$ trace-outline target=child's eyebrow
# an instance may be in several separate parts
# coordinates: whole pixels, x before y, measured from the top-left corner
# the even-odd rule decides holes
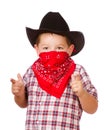
[[[64,43],[60,43],[57,45],[61,46],[59,45],[64,46]]]
[[[48,44],[47,43],[43,43],[43,45],[41,42],[41,46],[48,46]]]

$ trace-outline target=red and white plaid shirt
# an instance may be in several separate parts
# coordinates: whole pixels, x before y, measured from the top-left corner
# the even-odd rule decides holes
[[[30,67],[25,74],[23,78],[27,91],[28,97],[28,103],[26,121],[26,130],[80,130],[79,123],[82,113],[83,110],[82,109],[79,101],[78,98],[73,92],[70,86],[70,84],[68,84],[61,98],[60,99],[50,95],[43,90],[39,87],[37,79],[34,74],[33,70]],[[76,66],[75,73],[79,73],[80,74],[84,89],[85,89],[92,95],[96,98],[97,98],[97,92],[95,88],[92,84],[90,80],[88,75],[85,70],[82,66],[77,64]]]

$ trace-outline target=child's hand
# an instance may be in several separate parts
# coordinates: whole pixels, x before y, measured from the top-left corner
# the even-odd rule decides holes
[[[73,74],[71,77],[71,84],[70,84],[74,93],[79,97],[84,94],[84,91],[81,79],[79,74]]]
[[[17,77],[18,79],[17,80],[13,79],[9,80],[12,82],[12,93],[16,96],[22,96],[24,94],[25,90],[24,84],[22,78],[20,74],[18,74]]]

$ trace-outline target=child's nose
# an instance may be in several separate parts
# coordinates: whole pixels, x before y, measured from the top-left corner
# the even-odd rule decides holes
[[[56,49],[55,48],[51,48],[50,51],[56,51]]]

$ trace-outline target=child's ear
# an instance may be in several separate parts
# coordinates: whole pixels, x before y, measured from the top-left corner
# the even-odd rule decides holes
[[[70,57],[72,53],[74,50],[74,46],[75,48],[74,44],[71,44],[69,47],[69,55]]]
[[[39,52],[37,44],[34,44],[34,48],[36,51],[38,55]]]

